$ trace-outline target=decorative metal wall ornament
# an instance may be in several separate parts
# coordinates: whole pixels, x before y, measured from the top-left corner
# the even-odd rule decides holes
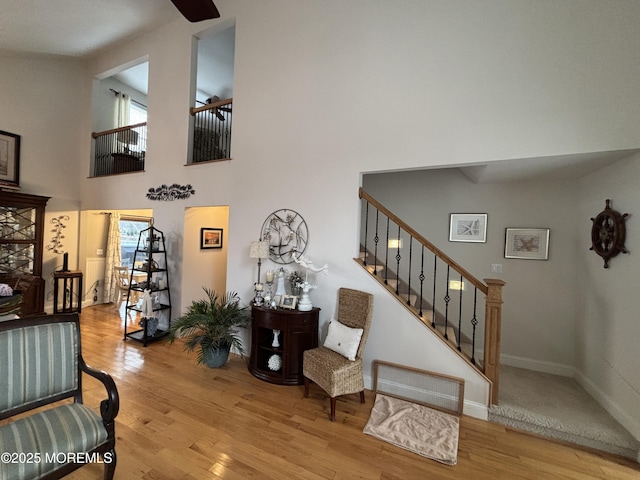
[[[299,256],[305,251],[308,241],[308,230],[306,222],[300,214],[290,209],[281,209],[274,212],[267,217],[262,226],[260,238],[265,241],[269,241],[269,247],[270,259],[275,262],[281,264],[288,264],[294,262],[294,255]]]
[[[169,186],[163,184],[159,187],[156,188],[150,187],[146,195],[149,200],[169,201],[186,199],[195,194],[195,189],[189,184],[183,186],[175,183]]]
[[[50,219],[50,221],[55,227],[50,231],[54,233],[54,235],[51,240],[51,244],[47,246],[47,250],[51,251],[57,254],[64,254],[65,252],[63,248],[62,239],[66,237],[62,234],[62,230],[67,227],[62,221],[69,221],[70,217],[66,215],[63,215]]]
[[[592,247],[589,248],[604,259],[604,268],[609,268],[609,259],[621,253],[628,253],[624,245],[626,233],[625,221],[629,214],[621,214],[610,207],[611,200],[607,199],[605,209],[594,218],[591,219],[593,223],[591,233]]]

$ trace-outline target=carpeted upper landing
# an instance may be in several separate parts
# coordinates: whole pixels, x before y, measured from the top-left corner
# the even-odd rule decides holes
[[[489,412],[489,420],[533,433],[609,452],[637,460],[640,449],[640,444],[572,378],[560,376],[502,365],[500,373],[500,404],[492,407]]]

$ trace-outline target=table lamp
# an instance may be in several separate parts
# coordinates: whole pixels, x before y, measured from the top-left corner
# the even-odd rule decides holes
[[[269,258],[269,241],[252,241],[250,248],[250,258],[254,258],[258,259],[258,276],[257,283],[260,283],[260,272],[262,259],[266,259]]]
[[[257,281],[254,285],[255,291],[255,296],[253,304],[258,306],[262,306],[263,302],[263,286],[260,282],[260,271],[262,258],[263,259],[269,258],[269,241],[252,241],[250,248],[250,258],[258,258],[258,277]]]

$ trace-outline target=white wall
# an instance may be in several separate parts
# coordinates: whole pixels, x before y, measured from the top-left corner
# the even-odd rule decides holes
[[[577,267],[576,280],[579,286],[579,309],[577,319],[577,349],[576,363],[582,382],[636,438],[640,438],[640,361],[638,354],[638,343],[640,339],[638,276],[640,269],[640,257],[638,248],[640,237],[640,191],[640,155],[635,155],[582,179],[579,184],[580,190],[578,218],[580,222],[578,247],[580,255]],[[603,268],[603,259],[591,251],[591,219],[603,210],[607,199],[612,200],[611,208],[622,214],[631,214],[626,221],[626,246],[629,252],[612,258],[608,269]]]
[[[326,1],[272,0],[216,0],[223,18],[192,25],[181,19],[92,58],[84,75],[80,64],[55,61],[28,68],[28,78],[13,80],[0,94],[3,106],[36,90],[38,101],[0,114],[5,130],[34,132],[41,153],[52,143],[40,140],[59,118],[55,110],[71,111],[73,119],[55,139],[56,155],[37,155],[37,162],[65,158],[66,175],[40,176],[40,171],[30,171],[33,193],[51,191],[50,178],[64,178],[65,188],[55,189],[56,195],[82,201],[82,209],[153,208],[157,226],[170,237],[170,251],[178,259],[183,249],[184,209],[192,206],[229,205],[229,260],[227,286],[249,301],[256,267],[248,257],[249,243],[257,238],[264,218],[277,208],[292,208],[301,213],[311,229],[308,254],[316,263],[330,263],[330,276],[318,278],[319,289],[312,293],[313,302],[320,307],[323,326],[333,311],[338,286],[376,290],[351,259],[357,255],[359,206],[357,195],[361,172],[484,162],[494,160],[637,148],[640,104],[628,101],[637,94],[640,5],[636,0],[543,2],[490,0],[480,3],[457,0],[406,1],[399,4],[381,0]],[[148,147],[144,173],[87,179],[91,126],[89,93],[94,77],[147,54],[149,59]],[[192,34],[236,19],[233,161],[185,167],[188,141],[188,111],[191,88]],[[147,188],[174,183],[192,184],[197,193],[189,200],[155,203],[145,198]],[[401,316],[399,305],[377,294],[373,326],[388,326],[388,312]],[[198,290],[176,259],[169,267],[178,286],[171,292],[180,299],[184,290]],[[367,358],[397,359],[400,346],[416,341],[402,337],[395,341],[396,349],[367,349]],[[403,352],[402,362],[423,367],[428,339],[423,347]],[[2,60],[1,78],[22,75],[21,65]],[[383,330],[375,330],[370,345],[381,345]],[[468,383],[482,389],[481,383],[468,375]],[[87,100],[75,104],[79,91]]]
[[[158,224],[175,231],[177,242],[182,241],[181,209],[194,205],[230,205],[228,287],[249,301],[256,265],[248,257],[249,242],[256,239],[264,218],[277,208],[292,208],[302,214],[310,228],[308,255],[317,263],[330,263],[330,276],[320,278],[312,301],[323,308],[320,321],[324,324],[335,309],[335,292],[341,285],[372,290],[372,286],[351,259],[357,255],[358,193],[361,172],[632,148],[639,144],[634,126],[640,118],[640,106],[627,102],[635,93],[640,66],[630,60],[640,45],[635,25],[640,15],[640,4],[626,0],[603,6],[598,2],[485,2],[481,5],[458,1],[404,2],[401,8],[383,1],[352,2],[233,2],[221,0],[218,6],[224,18],[192,26],[181,20],[95,59],[90,68],[95,75],[148,53],[150,65],[148,171],[121,179],[91,179],[84,182],[83,199],[92,204],[122,204],[131,198],[109,196],[107,191],[115,182],[137,199],[149,187],[164,183],[192,183],[197,194],[179,205],[167,201],[155,210]],[[233,146],[234,158],[230,163],[183,167],[186,163],[191,35],[234,17],[236,22]],[[389,318],[381,313],[402,308],[377,295],[371,345],[366,358],[399,359],[398,349],[377,349]],[[430,362],[421,348],[403,353],[402,361],[420,367]],[[176,263],[183,290],[198,289]],[[558,362],[573,355],[550,345]],[[482,390],[479,380],[468,377],[468,382]],[[482,394],[470,395],[473,401],[483,402]],[[409,341],[405,336],[395,344],[400,346]],[[454,367],[450,374],[465,374]]]
[[[575,328],[578,288],[575,282],[575,269],[579,256],[576,248],[577,238],[577,190],[575,181],[558,181],[522,182],[503,184],[475,184],[458,169],[440,169],[368,175],[364,176],[363,187],[366,191],[478,278],[498,278],[506,282],[503,292],[504,305],[502,320],[501,350],[503,363],[572,375],[575,362]],[[545,261],[504,258],[506,227],[517,228],[550,228],[549,260]],[[449,217],[451,213],[484,213],[488,214],[486,243],[471,243],[449,242]],[[502,265],[502,274],[491,273],[490,267],[493,263]]]
[[[182,291],[181,304],[184,310],[195,300],[205,299],[204,287],[210,289],[222,296],[226,293],[228,235],[228,227],[229,209],[225,206],[218,207],[193,207],[186,209],[184,224],[184,247],[182,267],[191,285],[200,285],[199,289],[192,288]],[[200,249],[201,231],[202,227],[223,229],[222,248],[218,249]],[[173,316],[178,316],[180,312],[175,311]]]
[[[79,126],[83,124],[88,107],[89,89],[86,70],[81,62],[73,60],[33,57],[0,56],[0,130],[21,135],[20,162],[20,184],[24,193],[51,197],[46,206],[43,263],[43,277],[46,281],[45,292],[45,309],[50,307],[53,297],[53,271],[61,267],[63,256],[46,247],[54,246],[54,226],[50,221],[60,216],[70,216],[69,221],[65,220],[63,250],[70,253],[69,262],[71,268],[77,267],[78,213],[80,206],[80,178],[82,174],[82,146],[88,146],[90,138]]]

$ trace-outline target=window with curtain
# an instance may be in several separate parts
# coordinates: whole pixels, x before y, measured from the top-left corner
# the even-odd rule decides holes
[[[120,219],[119,224],[121,243],[121,266],[133,267],[133,262],[134,252],[138,243],[140,232],[150,227],[150,218],[142,217],[122,216]]]

